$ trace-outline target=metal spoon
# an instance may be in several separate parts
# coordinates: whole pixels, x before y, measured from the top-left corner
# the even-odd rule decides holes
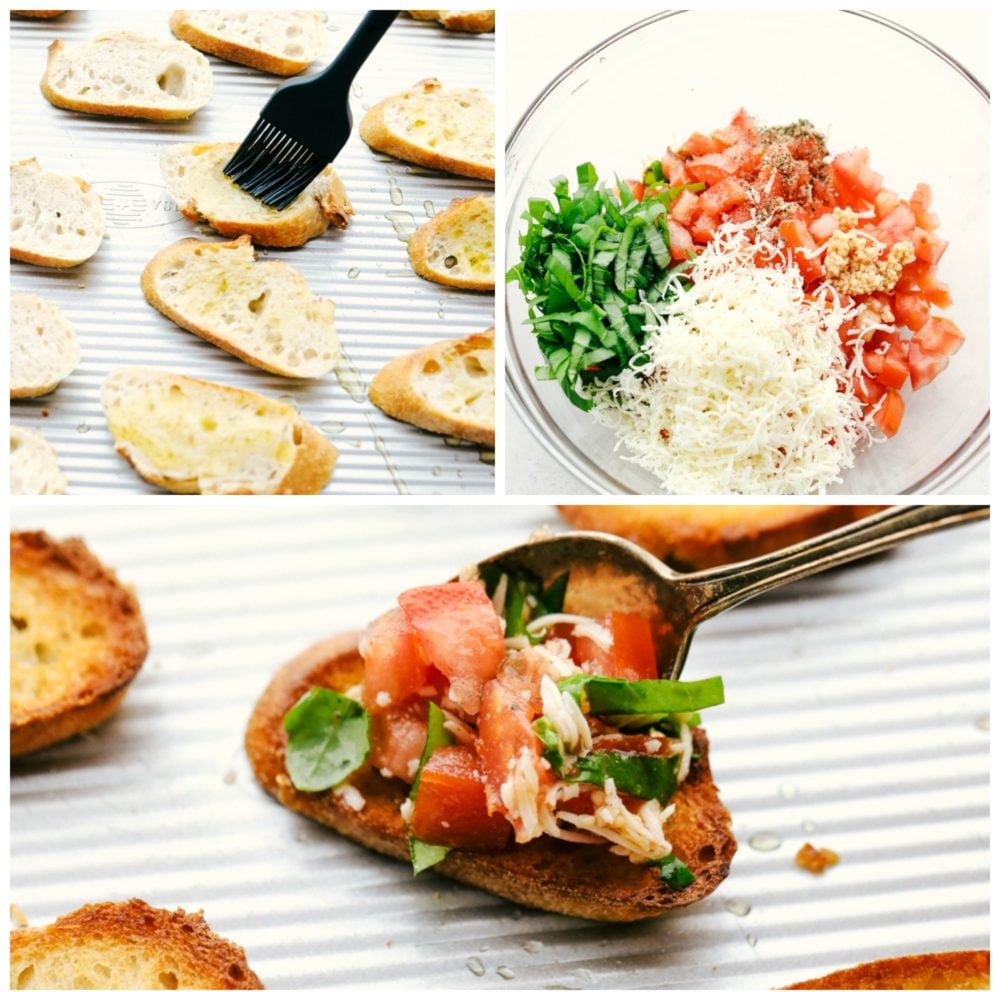
[[[523,544],[490,557],[478,565],[496,564],[509,572],[528,570],[547,583],[569,570],[565,607],[579,614],[601,618],[608,610],[639,612],[652,621],[659,648],[660,677],[677,679],[681,674],[695,629],[704,621],[751,598],[791,581],[877,553],[922,534],[989,517],[989,506],[924,506],[895,507],[828,533],[756,559],[694,573],[679,573],[635,544],[612,535],[595,532],[570,532]]]

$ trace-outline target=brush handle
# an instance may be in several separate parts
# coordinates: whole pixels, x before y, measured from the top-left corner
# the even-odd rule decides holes
[[[330,66],[308,83],[322,84],[324,91],[330,99],[343,98],[346,88],[398,15],[400,11],[369,11]]]

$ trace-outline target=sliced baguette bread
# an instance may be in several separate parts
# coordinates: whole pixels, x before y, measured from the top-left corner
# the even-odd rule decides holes
[[[19,532],[10,535],[11,645],[10,753],[15,757],[47,747],[104,722],[117,708],[143,663],[148,649],[144,622],[135,595],[120,583],[113,572],[102,565],[78,538],[59,542],[40,532]]]
[[[122,368],[110,373],[102,389],[102,405],[118,451],[144,479],[173,492],[215,494],[318,494],[329,480],[338,455],[336,448],[290,406],[255,393],[151,369]]]
[[[495,27],[495,10],[465,11],[434,10],[420,11],[410,10],[406,12],[412,17],[419,20],[437,20],[445,29],[474,33],[480,33],[493,31]]]
[[[47,927],[12,931],[10,937],[10,990],[83,990],[87,989],[124,990],[257,990],[265,988],[249,966],[243,949],[214,933],[200,914],[153,908],[139,898],[126,901],[91,904],[61,917]]]
[[[907,956],[866,963],[849,969],[835,972],[823,977],[795,984],[784,988],[791,990],[988,990],[990,986],[989,951],[964,951]]]
[[[495,177],[495,109],[493,103],[477,90],[445,90],[439,80],[432,78],[419,83],[409,90],[380,101],[366,113],[359,127],[359,135],[370,147],[406,161],[451,173],[493,181]]]
[[[316,378],[332,371],[341,351],[334,324],[334,302],[314,298],[303,275],[282,261],[256,261],[250,238],[245,235],[230,243],[209,243],[194,239],[183,240],[159,252],[147,265],[141,277],[141,287],[150,304],[185,329],[257,367],[287,377]]]
[[[67,11],[64,10],[11,10],[9,13],[22,17],[49,19],[59,16]]]
[[[108,32],[80,45],[70,45],[58,40],[50,45],[47,65],[41,83],[42,93],[50,103],[61,108],[93,114],[156,120],[187,119],[208,102],[212,93],[212,75],[208,60],[187,43],[129,32]]]
[[[773,505],[769,506],[703,505],[613,506],[559,506],[560,513],[574,528],[616,534],[630,540],[676,568],[687,570],[697,570],[753,558],[780,549],[871,515],[884,508],[872,506]]]
[[[35,158],[12,162],[10,166],[10,258],[39,265],[63,268],[75,266],[87,260],[97,252],[104,235],[104,219],[100,195],[93,191],[86,182],[74,177],[43,170]]]
[[[434,867],[436,872],[526,906],[601,921],[632,921],[659,915],[672,908],[688,905],[708,895],[726,878],[736,845],[730,830],[730,818],[713,785],[708,759],[708,742],[702,729],[693,729],[695,758],[689,775],[671,800],[676,808],[664,831],[676,854],[691,870],[696,879],[683,889],[670,889],[649,866],[635,865],[599,846],[567,843],[546,837],[497,851],[483,852],[456,849]],[[368,762],[349,778],[360,796],[343,797],[335,790],[310,794],[295,789],[286,769],[284,715],[314,685],[344,692],[362,681],[363,662],[356,647],[358,636],[352,633],[315,644],[280,669],[260,698],[252,714],[246,734],[246,751],[259,783],[284,806],[312,818],[356,842],[397,859],[409,861],[408,837],[400,811],[409,789],[398,779],[386,778]]]
[[[243,10],[177,10],[171,14],[170,27],[176,37],[202,51],[226,60],[278,75],[288,76],[302,72],[323,53],[326,43],[326,33],[322,15],[319,11]]]
[[[224,167],[238,147],[237,143],[185,144],[166,147],[161,154],[161,168],[166,186],[183,214],[192,221],[204,220],[223,235],[234,237],[246,234],[258,245],[285,247],[299,246],[324,232],[331,224],[336,228],[345,229],[353,212],[342,182],[332,167],[326,167],[287,208],[281,210],[265,205],[244,191],[223,174]]]
[[[80,349],[74,331],[58,305],[48,302],[33,294],[14,294],[10,300],[10,398],[28,398],[43,395],[51,391],[75,369],[80,359]]]
[[[490,329],[461,339],[441,341],[392,360],[375,375],[369,387],[369,395],[373,403],[390,416],[427,430],[491,446],[495,444],[495,368],[494,331]]]
[[[67,481],[58,464],[58,457],[54,448],[37,432],[12,424],[10,428],[10,494],[15,495],[56,495],[66,493]]]
[[[418,275],[441,284],[469,290],[494,291],[495,201],[493,196],[480,195],[466,199],[457,199],[447,208],[418,228],[409,241],[408,250],[412,265]]]

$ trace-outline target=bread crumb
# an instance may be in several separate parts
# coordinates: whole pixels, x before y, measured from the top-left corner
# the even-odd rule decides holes
[[[800,848],[795,857],[795,865],[816,875],[822,875],[827,868],[839,863],[840,859],[839,855],[833,851],[825,848],[816,848],[807,842]]]
[[[12,923],[17,927],[21,929],[29,927],[29,921],[21,908],[15,903],[10,903],[10,918]]]

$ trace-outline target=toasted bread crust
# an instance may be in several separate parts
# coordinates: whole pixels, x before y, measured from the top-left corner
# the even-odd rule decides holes
[[[472,278],[455,277],[431,265],[429,254],[432,242],[437,238],[439,231],[449,225],[455,216],[462,216],[465,212],[475,211],[484,195],[480,195],[469,198],[453,200],[450,205],[418,228],[409,241],[408,252],[414,271],[420,276],[428,280],[451,287],[474,291],[493,292],[495,288],[495,277],[491,280]]]
[[[10,935],[11,989],[20,988],[19,978],[34,963],[53,953],[71,961],[78,954],[83,968],[90,959],[114,966],[117,951],[124,957],[134,953],[162,964],[176,977],[176,989],[260,990],[265,987],[248,965],[244,950],[213,932],[200,913],[157,909],[138,899],[127,901],[90,904],[60,918],[46,928],[13,930]],[[74,988],[72,981],[61,984],[46,984],[50,988]]]
[[[798,983],[783,988],[787,990],[877,990],[900,989],[990,989],[989,951],[961,951],[942,953],[907,956],[866,963],[819,978]]]
[[[584,506],[559,506],[560,513],[574,529],[603,531],[619,535],[639,545],[671,565],[681,569],[697,570],[753,558],[799,542],[868,516],[885,508],[874,506],[801,506],[669,505],[647,506],[588,505]]]
[[[672,800],[676,807],[665,831],[676,853],[693,871],[696,881],[679,891],[667,887],[650,867],[634,865],[603,847],[565,843],[543,838],[493,853],[454,850],[435,867],[437,872],[523,905],[587,919],[624,922],[656,916],[672,908],[693,903],[712,892],[726,876],[737,845],[730,831],[730,816],[718,798],[709,767],[707,739],[701,730],[695,730],[696,757],[689,777]],[[385,778],[367,764],[349,780],[366,801],[361,813],[352,811],[333,793],[302,793],[293,787],[284,766],[284,715],[304,693],[316,685],[344,691],[360,680],[364,665],[357,650],[358,634],[347,634],[318,642],[281,668],[261,696],[249,721],[245,746],[259,783],[281,803],[376,851],[403,860],[409,859],[407,835],[399,809],[409,790],[403,782]]]
[[[67,12],[64,10],[11,10],[10,13],[21,17],[32,18],[37,18],[48,19],[60,16]]]
[[[491,420],[489,426],[466,419],[459,419],[431,405],[414,387],[414,381],[426,361],[435,359],[447,350],[462,355],[471,350],[492,349],[494,330],[492,329],[457,340],[444,340],[393,359],[376,373],[369,386],[369,395],[373,403],[390,416],[436,433],[448,435],[491,447],[495,446],[495,421]]]
[[[495,27],[495,10],[464,11],[430,10],[423,11],[415,10],[410,10],[405,13],[418,20],[437,20],[445,29],[473,33],[481,33],[493,31]]]
[[[65,691],[46,698],[44,692],[31,700],[18,691],[17,682],[21,665],[15,657],[12,643],[11,680],[10,752],[14,758],[52,745],[103,722],[116,710],[147,655],[148,645],[144,624],[136,597],[118,581],[114,573],[102,565],[78,538],[57,542],[41,531],[12,533],[10,540],[12,629],[31,629],[33,618],[55,615],[84,620],[103,630],[103,642],[84,648],[83,639],[66,639],[67,649],[56,649],[56,654],[66,656],[70,647],[74,656],[63,669],[77,674]],[[45,603],[39,606],[27,600],[19,581],[30,582]],[[78,658],[81,647],[88,658],[82,664]]]
[[[172,13],[169,21],[170,29],[176,37],[201,51],[225,60],[277,75],[288,76],[302,73],[315,59],[295,60],[278,56],[209,34],[190,22],[187,10],[177,10]]]

